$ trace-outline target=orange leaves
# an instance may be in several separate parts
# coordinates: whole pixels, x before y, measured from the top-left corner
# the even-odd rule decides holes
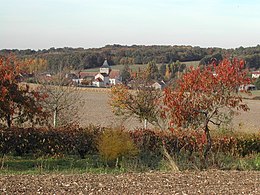
[[[111,89],[111,94],[110,98],[111,98],[110,104],[114,113],[117,114],[121,113],[126,107],[127,106],[126,103],[130,94],[129,95],[127,87],[121,84],[119,85],[113,86]]]
[[[213,64],[205,67],[191,68],[177,83],[179,84],[173,89],[168,88],[164,90],[164,97],[165,111],[171,119],[170,118],[171,123],[174,122],[174,125],[181,126],[186,126],[192,123],[202,123],[206,117],[204,113],[216,113],[212,117],[217,115],[219,109],[224,107],[233,108],[240,108],[247,111],[247,108],[241,104],[242,100],[236,93],[237,88],[241,85],[246,84],[250,81],[244,68],[244,62],[235,59],[231,61],[225,58],[219,65]]]

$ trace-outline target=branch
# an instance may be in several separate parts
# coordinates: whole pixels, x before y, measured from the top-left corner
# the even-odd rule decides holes
[[[215,122],[211,120],[209,120],[211,123],[215,125],[220,126],[222,121],[219,123]]]

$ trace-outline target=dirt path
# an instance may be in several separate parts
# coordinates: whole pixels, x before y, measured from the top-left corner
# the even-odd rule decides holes
[[[0,176],[0,193],[3,194],[260,194],[260,172],[249,172],[227,171],[206,171],[202,172],[192,172],[170,173],[162,173],[158,172],[152,173],[132,173],[115,175],[107,174],[93,174],[71,175],[36,175],[4,176]]]

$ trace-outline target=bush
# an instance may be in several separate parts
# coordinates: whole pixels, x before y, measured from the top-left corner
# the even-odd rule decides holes
[[[97,153],[97,149],[94,141],[98,136],[103,129],[97,126],[90,126],[86,128],[81,128],[73,127],[48,129],[46,128],[12,128],[0,129],[0,153],[5,154],[11,153],[15,155],[22,156],[26,154],[31,154],[35,156],[61,156],[71,154],[76,154],[83,158],[87,154],[92,154]]]
[[[226,134],[220,134],[212,136],[212,147],[208,159],[207,166],[203,162],[203,154],[205,142],[205,137],[203,131],[194,131],[190,130],[182,131],[176,130],[172,131],[160,131],[145,129],[139,129],[132,131],[127,131],[123,129],[102,128],[98,126],[91,125],[85,128],[72,127],[51,129],[43,128],[4,128],[0,129],[0,154],[5,155],[11,154],[19,156],[30,155],[37,157],[54,156],[79,155],[82,159],[87,155],[97,156],[99,154],[108,165],[115,166],[117,158],[122,163],[127,166],[127,164],[142,170],[157,169],[161,167],[165,157],[161,146],[165,146],[169,154],[174,158],[181,169],[195,168],[202,169],[209,166],[224,169],[246,169],[247,165],[244,163],[243,159],[248,159],[245,161],[254,169],[259,169],[259,157],[254,161],[250,161],[251,157],[260,153],[260,138],[259,134],[236,134],[232,133]],[[240,164],[232,164],[232,161],[236,161],[241,159]],[[255,162],[255,166],[251,166]],[[132,156],[136,157],[130,159]]]
[[[112,166],[117,166],[119,158],[135,156],[138,152],[137,148],[133,142],[128,132],[125,131],[121,129],[113,129],[115,130],[110,129],[106,129],[100,136],[97,141],[97,145],[99,153],[104,161],[109,165]]]

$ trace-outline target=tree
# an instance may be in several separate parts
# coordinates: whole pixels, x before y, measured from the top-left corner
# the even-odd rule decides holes
[[[47,96],[42,103],[42,107],[47,110],[50,114],[51,119],[53,127],[64,126],[73,124],[77,123],[80,118],[79,113],[79,107],[85,106],[81,96],[80,89],[74,86],[70,80],[66,78],[64,73],[61,72],[56,75],[50,78],[46,78],[39,81],[40,86],[39,88],[42,93],[47,94]]]
[[[123,84],[127,84],[130,80],[131,79],[131,75],[129,70],[129,66],[128,65],[124,65],[123,69],[121,73],[121,76]]]
[[[47,70],[47,60],[46,60],[42,58],[38,58],[30,59],[31,58],[27,59],[28,58],[24,59],[24,63],[28,65],[24,67],[24,69],[25,71],[31,74],[37,74],[43,72]]]
[[[207,66],[203,68],[191,68],[178,82],[175,88],[167,88],[164,92],[164,111],[163,116],[165,119],[169,119],[169,123],[171,127],[187,127],[193,125],[193,127],[197,127],[201,126],[203,127],[207,143],[204,153],[205,159],[211,147],[211,138],[210,134],[209,123],[216,125],[220,125],[224,120],[226,114],[230,114],[236,109],[241,109],[245,111],[249,109],[247,105],[242,102],[242,97],[237,92],[237,88],[241,85],[247,84],[250,80],[247,76],[247,72],[244,68],[244,61],[232,60],[232,61],[225,59],[217,65],[213,64]]]
[[[29,122],[33,124],[42,122],[41,118],[43,120],[45,115],[39,102],[44,100],[45,96],[44,94],[41,95],[37,92],[29,89],[29,85],[23,85],[18,82],[21,76],[21,69],[28,65],[18,60],[13,56],[6,57],[0,57],[0,78],[1,76],[0,85],[0,119],[5,122],[9,129],[15,121],[20,124],[27,122]]]
[[[159,69],[159,73],[163,76],[167,73],[166,72],[167,66],[166,68],[167,65],[166,64],[162,64]]]
[[[122,115],[128,118],[132,116],[139,118],[141,122],[144,122],[144,128],[147,128],[147,122],[148,122],[155,125],[160,125],[159,116],[160,116],[158,106],[159,100],[161,95],[159,91],[155,90],[151,87],[145,87],[145,86],[137,88],[135,91],[130,91],[126,86],[122,85],[117,85],[113,87],[112,87],[111,91],[110,104],[114,113],[117,115]]]
[[[148,63],[147,66],[147,71],[148,75],[147,79],[150,80],[159,80],[160,78],[160,74],[157,66],[155,62],[153,61],[152,61]]]
[[[166,69],[164,77],[166,80],[169,80],[171,76],[171,71],[169,65],[166,65]]]
[[[257,77],[259,78],[255,81],[255,85],[258,90],[260,90],[260,77]]]

